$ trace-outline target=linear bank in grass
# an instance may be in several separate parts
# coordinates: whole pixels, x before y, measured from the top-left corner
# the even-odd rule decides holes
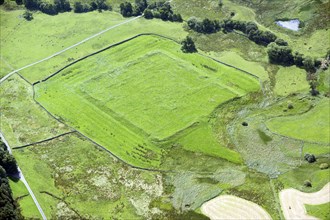
[[[48,110],[56,116],[64,120],[70,125],[99,144],[105,147],[118,157],[133,165],[143,167],[155,167],[159,166],[163,150],[157,146],[157,142],[170,139],[174,135],[209,115],[217,106],[233,98],[243,96],[249,92],[259,90],[259,81],[253,77],[204,57],[198,54],[185,54],[181,52],[180,45],[170,40],[155,36],[140,36],[130,41],[107,50],[88,58],[65,69],[55,76],[46,81],[36,85],[36,99]]]

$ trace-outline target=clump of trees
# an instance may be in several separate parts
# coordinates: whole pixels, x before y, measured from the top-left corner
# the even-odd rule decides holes
[[[74,5],[74,12],[77,13],[84,13],[92,11],[97,10],[100,12],[102,12],[102,10],[112,10],[112,7],[106,3],[106,0],[95,0],[88,4],[88,3],[75,2]]]
[[[54,2],[52,3],[47,2],[43,2],[40,0],[23,0],[23,3],[25,7],[29,10],[39,10],[44,13],[51,15],[55,15],[59,13],[71,11],[71,7],[69,1],[67,0],[54,0]],[[17,4],[20,4],[20,0],[16,0]]]
[[[12,173],[18,172],[16,162],[14,158],[8,152],[4,143],[0,140],[0,208],[0,219],[23,219],[22,215],[21,215],[19,206],[15,200],[13,198],[12,192],[9,184],[8,175],[9,173],[14,174]]]
[[[251,22],[239,21],[231,19],[226,19],[222,21],[222,26],[225,32],[232,31],[234,30],[239,31],[247,35],[248,38],[256,43],[261,45],[266,46],[277,39],[276,35],[268,31],[263,31],[259,30],[257,25],[253,22]]]
[[[195,17],[192,17],[188,19],[187,24],[189,28],[197,32],[207,34],[215,33],[221,30],[220,22],[217,20],[211,20],[207,18],[201,20]]]
[[[24,12],[23,17],[28,21],[34,20],[33,19],[33,14],[29,11],[28,10]]]
[[[257,25],[253,22],[238,21],[231,19],[226,19],[222,21],[215,20],[211,20],[207,18],[200,20],[195,17],[191,17],[187,22],[189,28],[197,32],[207,34],[215,33],[223,29],[224,32],[230,32],[235,30],[243,33],[251,40],[258,44],[266,46],[277,39],[276,35],[268,31],[263,31],[259,30]],[[285,43],[283,40],[278,43]]]
[[[0,219],[23,219],[23,216],[21,215],[19,206],[15,200],[13,198],[12,192],[9,183],[5,169],[1,166],[0,167],[0,215]]]
[[[314,163],[316,160],[315,156],[312,154],[307,154],[309,153],[305,154],[304,159],[308,161],[308,163]]]
[[[267,48],[268,57],[270,63],[275,64],[286,66],[296,65],[297,67],[302,68],[306,70],[306,77],[311,89],[310,92],[313,97],[319,95],[319,91],[317,90],[318,78],[317,71],[319,67],[320,67],[322,63],[320,59],[314,59],[309,56],[305,56],[298,52],[292,52],[292,50],[285,41],[281,40],[277,40],[274,42],[269,44]]]
[[[0,142],[0,166],[3,167],[8,175],[13,175],[18,173],[18,169],[17,164],[15,159],[7,150],[7,148],[5,144],[1,141]]]
[[[192,38],[188,36],[181,42],[182,45],[181,50],[185,53],[192,53],[197,52],[197,50],[194,42]]]
[[[145,19],[151,19],[156,18],[161,19],[165,21],[180,22],[184,21],[183,20],[180,14],[176,14],[172,11],[170,3],[164,1],[154,2],[148,5],[147,1],[145,0],[135,0],[135,4],[133,5],[129,2],[125,2],[120,4],[120,10],[121,14],[125,17],[138,16],[144,14]]]
[[[84,13],[92,11],[97,10],[100,12],[102,12],[102,10],[106,11],[107,10],[112,10],[112,7],[106,3],[106,0],[95,0],[88,4],[88,3],[75,2],[74,5],[74,12],[77,13]]]
[[[293,65],[294,61],[294,58],[292,54],[292,50],[290,47],[286,46],[279,46],[279,45],[275,43],[271,43],[270,45],[269,43],[267,50],[269,61],[269,62],[273,64],[277,64],[285,66],[288,66]]]
[[[72,10],[69,0],[54,0],[53,3],[48,2],[44,2],[41,0],[16,0],[16,3],[19,4],[23,3],[25,7],[29,10],[38,10],[46,14],[52,15],[56,15],[59,13],[68,12]],[[76,2],[74,4],[74,12],[77,13],[82,13],[97,10],[101,12],[103,10],[112,10],[112,7],[106,3],[106,0],[93,0],[90,4],[86,3]]]

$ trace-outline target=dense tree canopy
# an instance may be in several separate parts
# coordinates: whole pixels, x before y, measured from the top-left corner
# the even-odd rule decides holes
[[[18,172],[17,164],[15,159],[7,150],[5,145],[1,142],[0,147],[0,166],[2,166],[5,170],[7,174],[17,174]]]
[[[180,22],[184,21],[183,20],[180,14],[174,14],[171,8],[171,6],[169,2],[161,1],[157,2],[153,2],[149,6],[146,0],[135,0],[135,4],[133,5],[129,2],[125,2],[120,4],[120,10],[121,14],[125,17],[136,16],[144,14],[145,19],[151,19],[156,18],[161,19],[165,21]]]
[[[67,0],[54,0],[54,4],[57,12],[67,12],[71,11],[71,7],[69,1]]]
[[[120,4],[120,8],[121,14],[125,17],[129,17],[133,15],[133,7],[131,3],[129,2],[124,2],[126,3],[122,3]]]
[[[284,65],[284,66],[288,66],[292,65],[294,60],[293,59],[292,50],[290,47],[286,46],[279,46],[275,43],[270,43],[272,44],[269,44],[267,52],[268,53],[269,61],[270,63]]]
[[[18,173],[17,169],[16,160],[8,153],[7,148],[4,143],[0,140],[0,219],[9,219],[7,220],[16,219],[24,219],[21,215],[19,207],[17,203],[13,198],[11,189],[9,185],[9,182],[7,177],[9,173],[13,174],[14,172]]]
[[[29,11],[25,11],[23,15],[24,18],[28,21],[34,20],[33,19],[33,14]]]
[[[195,46],[194,42],[191,37],[187,36],[181,43],[182,45],[181,50],[185,53],[192,53],[197,52],[197,50]]]

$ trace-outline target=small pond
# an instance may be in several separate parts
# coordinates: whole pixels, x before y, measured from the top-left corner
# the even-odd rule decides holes
[[[299,30],[299,26],[300,22],[298,19],[292,19],[294,20],[280,21],[276,21],[275,23],[280,26],[284,28],[291,29],[289,30],[297,31]]]

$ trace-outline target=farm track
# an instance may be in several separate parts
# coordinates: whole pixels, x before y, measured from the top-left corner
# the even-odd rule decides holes
[[[42,219],[46,220],[47,219],[46,216],[43,211],[32,190],[29,185],[22,172],[20,168],[18,167],[20,178],[20,179],[23,183],[31,196],[34,202],[37,207],[39,212],[42,217]],[[11,148],[10,147],[8,143],[3,135],[1,131],[0,132],[0,136],[3,142],[4,142],[7,147],[9,153],[12,154]]]

